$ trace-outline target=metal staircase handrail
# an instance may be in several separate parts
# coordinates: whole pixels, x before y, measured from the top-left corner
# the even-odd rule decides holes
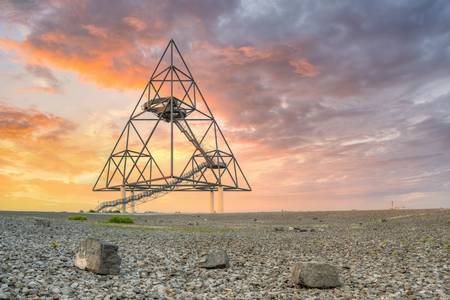
[[[152,198],[154,199],[163,195],[157,195],[161,193],[165,194],[175,187],[175,185],[181,182],[185,179],[187,179],[193,175],[194,175],[203,169],[209,166],[209,162],[204,162],[199,165],[193,169],[185,173],[179,178],[169,180],[168,184],[162,187],[156,189],[148,190],[136,195],[129,196],[124,199],[122,198],[110,201],[106,201],[101,203],[97,209],[97,211],[101,211],[103,209],[110,207],[118,206],[119,205],[124,203],[122,202],[128,203],[136,201],[146,197],[157,196]]]

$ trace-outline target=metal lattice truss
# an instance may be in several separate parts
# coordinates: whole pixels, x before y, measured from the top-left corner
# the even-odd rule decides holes
[[[222,186],[225,191],[251,191],[250,186],[230,147],[217,123],[200,90],[175,43],[172,39],[167,46],[130,117],[120,135],[94,186],[93,191],[119,191],[122,187],[128,191],[143,191],[138,198],[147,197],[166,191],[210,191]]]

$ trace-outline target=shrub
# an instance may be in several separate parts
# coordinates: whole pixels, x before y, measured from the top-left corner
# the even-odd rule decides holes
[[[115,210],[111,211],[111,213],[121,213],[121,211],[119,210]]]
[[[70,216],[69,215],[68,220],[83,221],[87,220],[87,217],[83,216],[76,215],[74,216]]]
[[[57,249],[58,245],[56,241],[52,241],[51,244],[52,249],[55,250]]]
[[[108,223],[118,223],[129,224],[133,224],[134,222],[132,218],[125,216],[113,216],[108,219]]]
[[[90,208],[89,213],[96,213],[96,211],[92,209],[91,210]]]

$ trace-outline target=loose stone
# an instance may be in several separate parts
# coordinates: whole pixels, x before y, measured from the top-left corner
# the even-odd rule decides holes
[[[291,280],[294,284],[306,287],[313,288],[332,288],[341,286],[337,267],[326,263],[314,262],[301,262],[294,265],[292,269],[291,276]]]
[[[75,262],[75,266],[81,269],[90,271],[94,273],[103,275],[112,274],[118,274],[120,270],[121,259],[118,254],[118,246],[100,241],[96,239],[90,238],[83,241],[80,245],[76,253]]]

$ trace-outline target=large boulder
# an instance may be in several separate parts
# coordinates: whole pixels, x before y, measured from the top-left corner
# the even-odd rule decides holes
[[[108,274],[118,274],[120,270],[121,259],[118,254],[118,246],[108,243],[103,242],[93,238],[89,238],[81,242],[81,243],[77,250],[75,258],[75,266],[81,269],[90,271],[97,274],[107,275]]]
[[[301,262],[294,265],[292,269],[291,278],[292,283],[298,285],[310,288],[331,288],[338,287],[342,285],[340,281],[337,267],[326,263],[314,262]]]
[[[229,259],[227,253],[223,250],[217,250],[215,251],[209,252],[208,254],[202,257],[202,259],[199,264],[199,267],[204,268],[210,269],[219,268],[227,268],[229,265]]]

